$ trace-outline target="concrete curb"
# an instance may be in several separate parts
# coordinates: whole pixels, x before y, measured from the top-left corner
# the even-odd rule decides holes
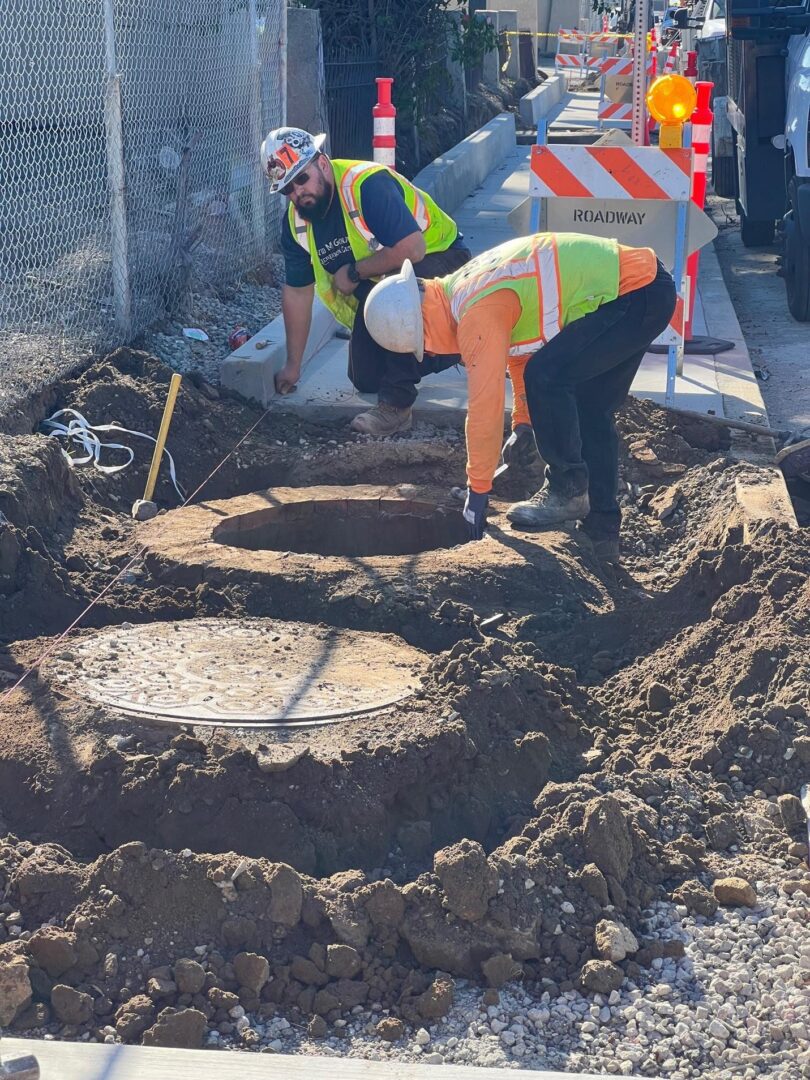
[[[520,99],[519,108],[519,113],[522,120],[528,127],[536,126],[538,120],[546,117],[553,108],[560,103],[565,93],[565,81],[563,75],[553,75]]]
[[[286,339],[282,316],[277,316],[245,344],[224,359],[220,367],[220,380],[222,386],[265,406],[276,396],[274,376],[286,363]],[[306,366],[312,356],[331,340],[340,324],[316,296],[313,304],[311,328],[304,353],[302,368]]]
[[[515,115],[511,113],[501,113],[420,171],[413,179],[414,184],[429,194],[445,212],[452,214],[459,206],[516,147]]]

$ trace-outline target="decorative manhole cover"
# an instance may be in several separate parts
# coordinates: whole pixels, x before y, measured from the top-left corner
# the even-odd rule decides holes
[[[258,618],[238,620],[209,619],[109,628],[61,650],[42,673],[62,690],[127,712],[165,721],[209,725],[244,725],[325,724],[388,706],[409,696],[419,685],[419,674],[424,664],[424,654],[397,639],[376,634]]]

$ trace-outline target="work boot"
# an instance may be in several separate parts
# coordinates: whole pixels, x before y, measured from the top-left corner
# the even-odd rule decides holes
[[[398,408],[387,403],[381,402],[376,406],[367,412],[356,415],[350,425],[352,430],[365,434],[380,437],[389,436],[396,433],[410,430],[412,426],[412,407]]]
[[[589,498],[587,492],[578,495],[562,496],[546,485],[528,500],[513,504],[506,513],[507,519],[514,524],[537,527],[545,527],[573,520],[581,520],[589,514]]]
[[[591,511],[581,523],[581,528],[590,541],[597,557],[601,562],[617,564],[620,560],[619,545],[619,539],[621,516],[619,512],[602,513]]]

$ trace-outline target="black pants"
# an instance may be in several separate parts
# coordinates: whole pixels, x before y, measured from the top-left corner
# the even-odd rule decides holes
[[[628,393],[647,348],[666,327],[675,309],[676,295],[673,279],[659,261],[657,276],[649,285],[624,295],[570,324],[533,355],[525,367],[525,384],[528,407],[539,451],[547,464],[546,476],[549,486],[565,497],[588,491],[592,513],[618,514],[618,438],[613,415]]]
[[[350,381],[360,393],[377,394],[379,401],[400,408],[411,407],[417,396],[416,385],[423,375],[435,373],[459,361],[457,356],[443,363],[441,357],[426,357],[420,365],[415,356],[385,350],[374,341],[365,326],[362,308],[373,286],[372,282],[362,281],[354,293],[361,306],[356,315],[350,343],[348,373]],[[472,253],[464,246],[454,246],[443,252],[428,254],[413,268],[418,278],[430,279],[450,274],[469,261]]]

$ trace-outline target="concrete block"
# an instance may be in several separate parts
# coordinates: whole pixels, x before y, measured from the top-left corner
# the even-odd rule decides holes
[[[565,89],[565,79],[561,73],[550,77],[544,82],[522,97],[519,104],[519,112],[522,120],[529,127],[536,126],[538,119],[547,117],[550,111],[561,102]]]
[[[412,180],[417,186],[431,195],[446,212],[452,214],[473,190],[479,186],[493,170],[514,152],[516,144],[514,113],[501,113],[423,169]]]
[[[274,382],[274,376],[286,363],[286,340],[282,315],[278,316],[245,344],[233,352],[221,362],[220,379],[221,385],[263,405],[267,405],[276,394]],[[330,341],[340,325],[330,312],[316,296],[313,306],[311,327],[304,354],[302,368],[307,364],[314,354]]]
[[[507,52],[507,58],[505,74],[509,79],[516,79],[520,78],[519,61],[519,49],[517,33],[518,29],[518,15],[516,10],[507,10],[499,9],[498,13],[500,34],[505,34],[505,41]]]
[[[500,62],[499,53],[497,48],[484,55],[482,63],[482,81],[485,85],[495,89],[499,88],[500,76]],[[489,23],[497,34],[499,30],[499,23],[498,12],[487,10],[483,10],[476,13],[475,18]]]

